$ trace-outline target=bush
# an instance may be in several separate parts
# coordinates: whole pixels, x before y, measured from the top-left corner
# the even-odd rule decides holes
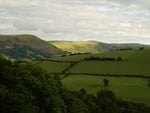
[[[109,84],[109,80],[107,79],[103,79],[104,86],[108,86]]]
[[[117,61],[121,61],[122,59],[122,57],[117,57]]]
[[[148,82],[148,87],[150,87],[150,79]]]

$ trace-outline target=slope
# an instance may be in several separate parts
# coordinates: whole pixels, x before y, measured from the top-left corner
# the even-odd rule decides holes
[[[74,53],[78,53],[93,52],[99,52],[103,51],[103,49],[98,47],[99,43],[95,41],[75,41],[77,42],[69,41],[50,41],[48,42],[54,45],[59,48],[64,49],[62,50],[68,51]]]
[[[141,47],[148,47],[147,45],[135,44],[112,44],[104,43],[96,41],[49,41],[49,43],[54,45],[59,48],[65,51],[66,51],[74,53],[84,53],[89,52],[94,53],[107,51],[111,51],[123,49],[131,49],[129,48],[137,49]]]
[[[14,58],[18,57],[19,58],[37,58],[39,55],[40,59],[42,57],[49,57],[59,54],[63,54],[64,52],[64,51],[45,41],[33,35],[29,35],[25,34],[26,35],[0,35],[0,53],[3,53]],[[22,54],[19,53],[22,51]]]

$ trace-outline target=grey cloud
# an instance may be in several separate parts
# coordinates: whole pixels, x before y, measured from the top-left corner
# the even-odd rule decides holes
[[[13,25],[16,29],[21,30],[27,30],[29,31],[32,30],[30,31],[34,30],[38,30],[38,28],[39,22],[37,20],[33,19],[27,19],[23,18],[20,20],[15,19],[17,20],[13,20]]]
[[[43,1],[37,0],[0,0],[0,29],[3,29],[0,33],[6,32],[11,33],[32,33],[36,35],[41,36],[46,38],[51,37],[51,39],[79,40],[83,40],[92,39],[105,41],[110,42],[126,42],[131,41],[131,42],[135,40],[143,43],[144,39],[146,42],[144,43],[150,43],[150,32],[149,34],[150,26],[150,1],[148,0],[89,0],[41,0]]]

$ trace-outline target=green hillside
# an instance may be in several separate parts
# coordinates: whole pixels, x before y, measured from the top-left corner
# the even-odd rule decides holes
[[[96,41],[49,41],[49,43],[54,45],[59,48],[65,51],[66,51],[74,53],[88,53],[86,52],[95,53],[104,52],[108,51],[112,51],[121,49],[125,49],[130,48],[137,49],[141,47],[148,47],[147,45],[135,44],[112,44],[104,43]]]
[[[63,54],[65,52],[60,49],[59,49],[53,45],[52,45],[45,41],[33,35],[0,35],[0,53],[1,53],[5,54],[14,58],[18,57],[19,58],[30,58],[28,59],[37,58],[48,57],[59,54]]]
[[[75,55],[73,55],[63,56],[65,57],[61,56],[52,58],[53,60],[64,61],[76,61],[85,59],[85,58],[93,56],[98,57],[115,57],[115,58],[119,56],[123,58],[123,59],[127,58],[127,57],[132,55],[136,53],[137,52],[139,51],[137,50],[132,50],[128,51],[115,51],[109,52],[95,53],[80,54],[78,55],[79,54]]]
[[[103,51],[103,49],[97,46],[101,45],[97,42],[95,41],[78,41],[74,42],[70,41],[50,41],[48,42],[54,45],[59,48],[64,49],[62,50],[68,51],[73,53],[77,53],[92,52],[99,52]]]

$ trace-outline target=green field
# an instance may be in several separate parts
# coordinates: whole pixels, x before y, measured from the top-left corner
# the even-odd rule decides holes
[[[63,70],[69,66],[69,63],[62,62],[64,63],[60,62],[47,61],[44,61],[40,62],[38,64],[38,61],[36,65],[38,65],[42,67],[49,73],[59,73],[63,71]],[[35,63],[35,62],[34,61],[34,63]]]
[[[150,75],[150,71],[149,70],[150,64],[148,62],[144,64],[145,66],[141,65],[143,64],[138,63],[134,63],[126,61],[117,62],[111,61],[107,62],[103,61],[84,61],[86,62],[82,62],[76,65],[67,72],[76,73],[86,73],[103,74],[115,74],[120,75],[118,74],[123,75],[143,75],[148,76]]]
[[[62,62],[42,61],[38,64],[51,73],[60,73],[60,75],[62,75],[62,71],[68,67],[70,66],[71,62],[78,61],[80,61],[74,65],[65,72],[70,74],[70,76],[62,80],[63,84],[69,89],[74,90],[78,90],[82,88],[85,88],[89,93],[96,94],[96,92],[104,88],[105,88],[102,81],[105,78],[109,79],[110,83],[108,88],[115,92],[116,96],[121,99],[135,102],[144,103],[148,105],[150,105],[150,87],[148,87],[148,78],[143,78],[146,77],[150,77],[150,69],[149,71],[150,63],[150,49],[146,49],[142,50],[136,50],[122,51],[110,52],[91,54],[76,55],[63,57],[56,57],[51,59]],[[87,61],[83,60],[84,58],[91,57],[91,56],[98,57],[109,57],[114,58],[121,57],[123,61]],[[71,61],[70,63],[66,63],[65,61]],[[125,77],[120,77],[117,75],[122,75]],[[141,75],[145,76],[143,77],[139,76]],[[109,76],[104,76],[107,75]],[[116,75],[118,76],[113,76]],[[131,76],[133,77],[128,77]],[[134,77],[137,76],[139,77]]]
[[[130,101],[136,102],[143,103],[150,105],[150,87],[147,86],[148,81],[147,80],[147,79],[131,77],[104,77],[96,76],[78,75],[72,75],[74,76],[70,76],[62,80],[63,83],[66,87],[67,88],[71,90],[80,90],[82,88],[86,89],[89,93],[94,94],[95,94],[100,90],[106,88],[103,84],[102,80],[105,78],[107,78],[109,80],[109,84],[108,88],[112,90],[116,95],[117,98],[125,100]]]
[[[118,51],[108,52],[98,53],[88,54],[76,55],[70,56],[60,57],[56,57],[52,58],[53,60],[66,61],[76,61],[81,60],[88,57],[92,56],[99,57],[112,57],[116,58],[120,56],[121,57],[124,59],[125,59],[137,53],[138,52],[140,51],[138,50],[132,50],[130,51]]]
[[[137,50],[125,51],[109,52],[93,54],[82,55],[78,55],[63,57],[59,57],[53,58],[54,60],[67,61],[74,61],[83,60],[83,59],[91,56],[102,57],[111,57],[115,58],[120,57],[124,60],[120,61],[83,61],[78,63],[69,70],[68,71],[68,72],[75,73],[86,73],[103,74],[110,74],[133,75],[139,75],[150,76],[150,70],[149,72],[150,62],[150,49],[146,49],[142,50]]]

